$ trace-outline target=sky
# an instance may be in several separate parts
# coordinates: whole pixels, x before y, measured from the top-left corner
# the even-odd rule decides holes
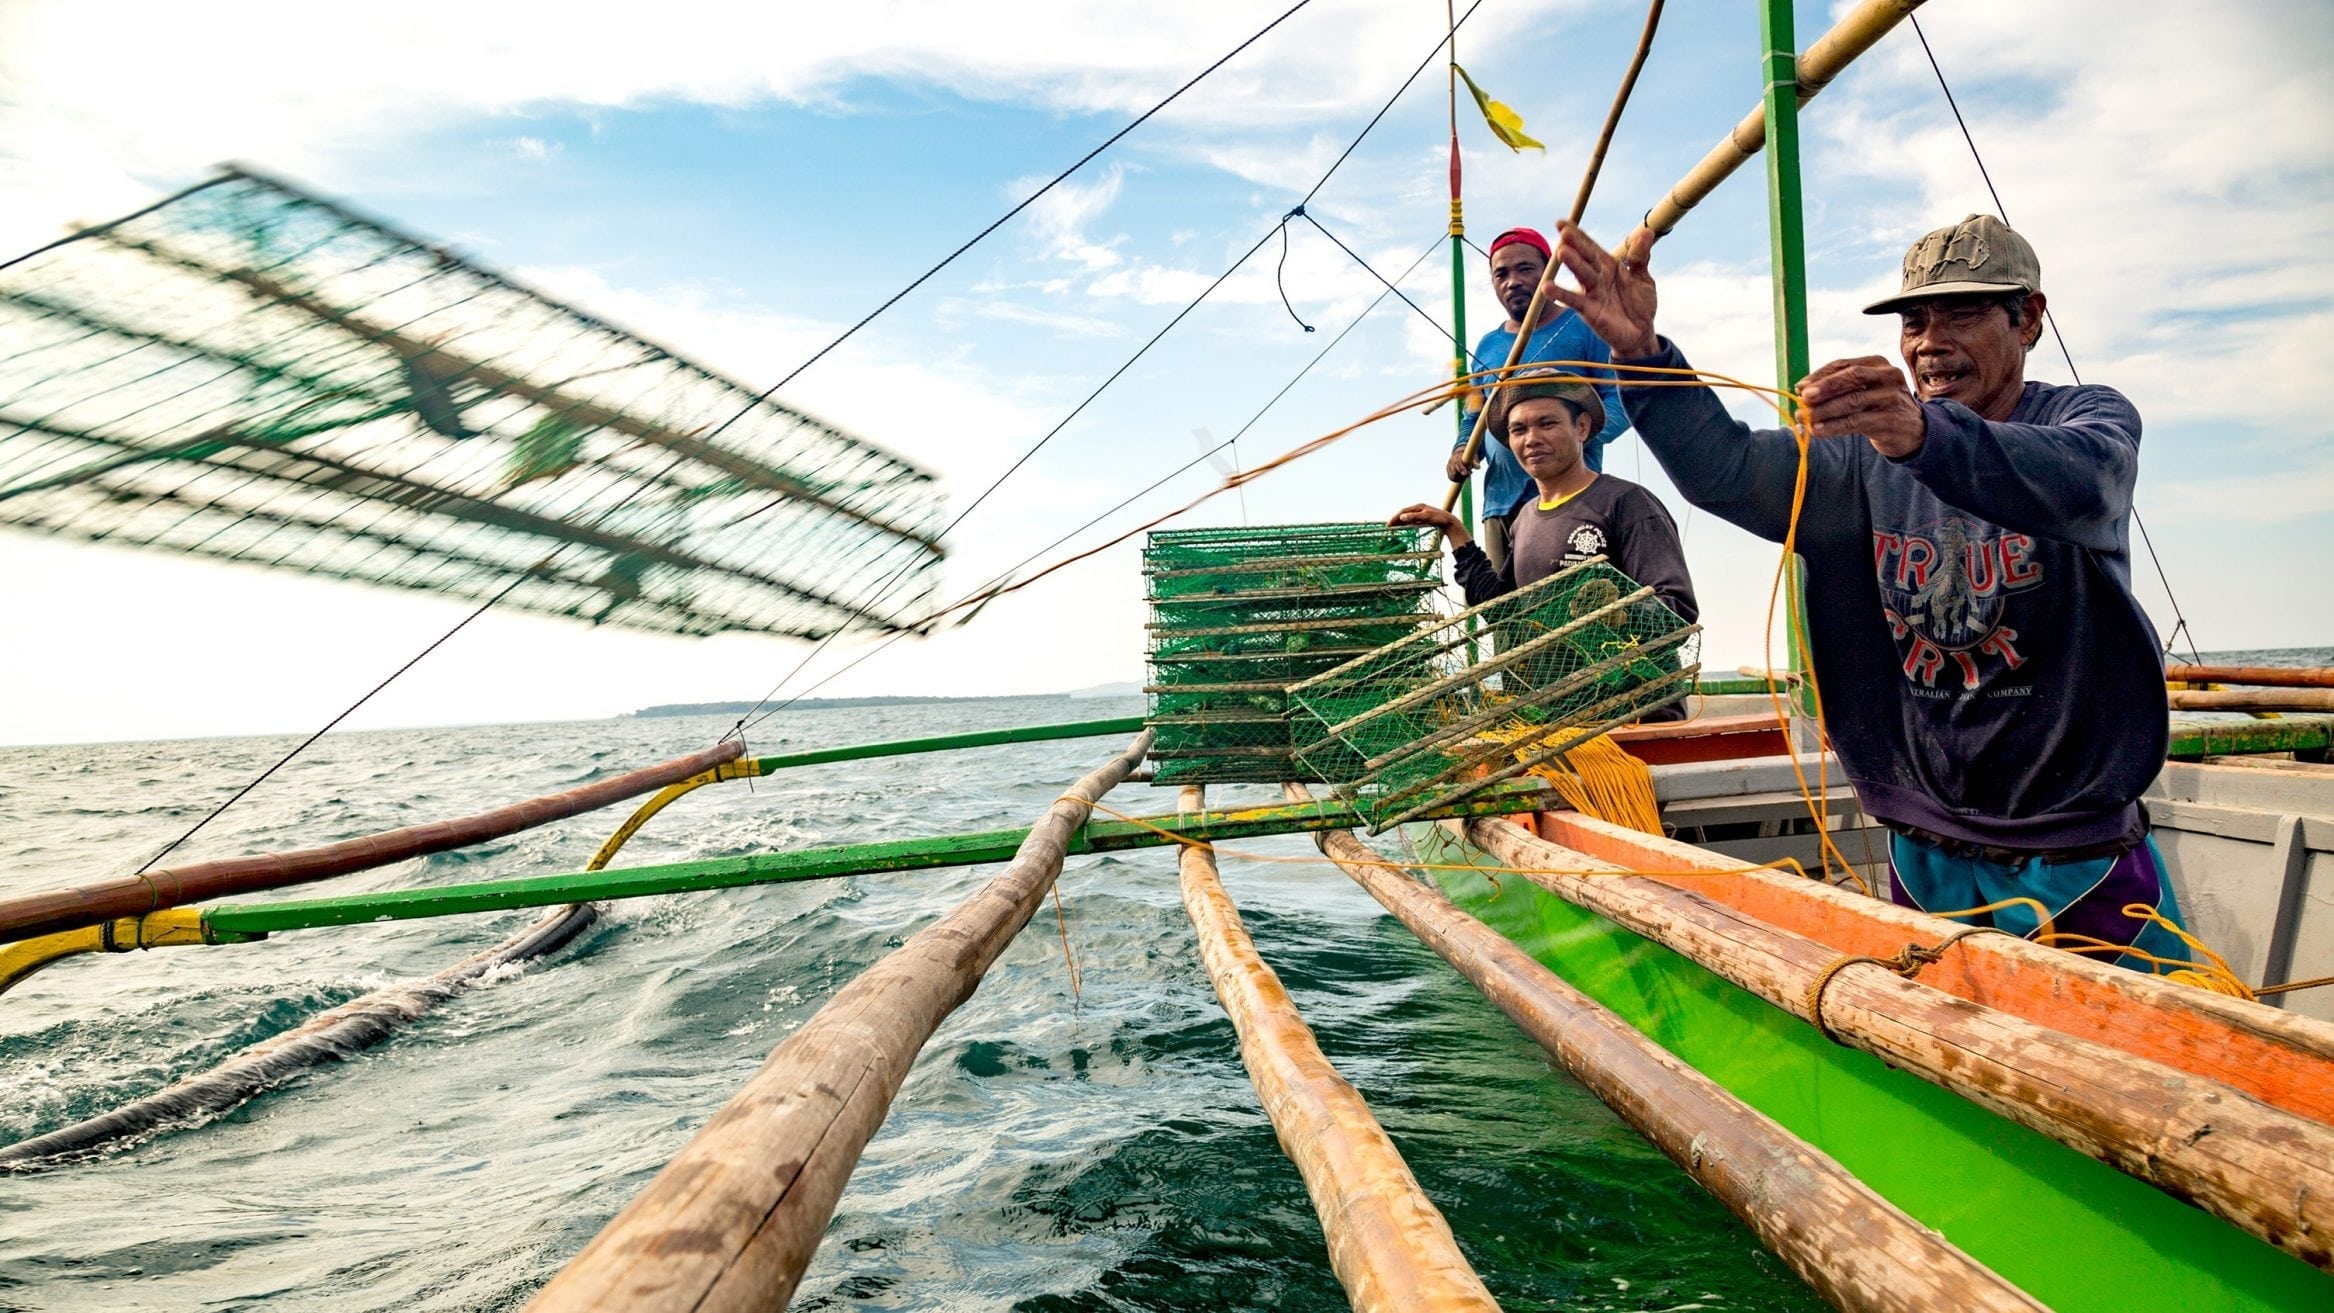
[[[1285,7],[1286,3],[459,4],[87,4],[0,0],[0,256],[127,211],[238,160],[351,202],[762,389]],[[2140,597],[2166,633],[2178,608],[2204,650],[2334,645],[2334,589],[2308,582],[2334,553],[2334,423],[2318,394],[2334,370],[2334,9],[2314,1],[2213,6],[2128,0],[1939,0],[1921,18],[2013,222],[2040,251],[2049,298],[2081,376],[2130,394],[2146,420],[2138,504],[2171,593],[2141,554]],[[965,592],[1241,428],[1379,294],[1377,279],[1306,223],[1275,229],[1442,35],[1443,7],[1419,1],[1314,0],[790,383],[780,397],[937,472],[959,507],[1066,416],[1259,238],[1271,238],[952,534],[946,592]],[[467,606],[422,595],[0,532],[0,744],[291,732],[316,727],[458,620]],[[1911,28],[1900,27],[1813,102],[1802,119],[1814,359],[1894,352],[1893,321],[1862,316],[1921,232],[1994,206]],[[1381,303],[1240,440],[1239,460],[1254,464],[1354,421],[1448,372],[1447,90],[1438,59],[1322,186],[1308,212],[1416,301]],[[755,635],[685,640],[491,612],[373,700],[349,727],[595,718],[655,703],[757,698],[804,661],[806,644]],[[837,641],[783,687],[823,695],[1049,693],[1140,677],[1143,609],[1133,544],[1070,567],[930,639]],[[1484,0],[1458,33],[1458,59],[1548,147],[1514,154],[1463,116],[1468,231],[1477,238],[1561,215],[1643,19],[1641,9],[1573,0]],[[1673,2],[1586,216],[1589,232],[1614,241],[1757,100],[1757,8],[1743,0]],[[1774,377],[1763,174],[1741,172],[1656,249],[1662,327],[1699,366],[1758,380]],[[1441,493],[1449,410],[1384,420],[1185,517],[1185,525],[1375,518]],[[1632,433],[1607,451],[1607,471],[1648,484],[1678,514],[1704,612],[1707,667],[1758,665],[1776,549],[1684,505]],[[1223,473],[1206,461],[1053,554],[1095,544],[1204,493]],[[1481,259],[1468,260],[1468,337],[1498,322]],[[1796,14],[1803,47],[1844,7],[1803,2]],[[2065,383],[2068,366],[2046,342],[2028,376]]]

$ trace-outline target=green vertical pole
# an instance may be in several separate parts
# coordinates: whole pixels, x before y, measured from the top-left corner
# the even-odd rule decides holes
[[[1770,219],[1770,245],[1778,386],[1793,389],[1810,369],[1803,218],[1797,114],[1798,104],[1797,59],[1792,0],[1761,0],[1763,112]],[[1795,561],[1789,579],[1789,627],[1786,635],[1789,669],[1796,675],[1805,671],[1808,663],[1797,636],[1805,623],[1802,595],[1804,573]],[[1795,703],[1802,715],[1813,715],[1813,701],[1803,681]]]
[[[1446,75],[1449,123],[1449,229],[1453,307],[1454,380],[1463,380],[1470,373],[1466,337],[1465,256],[1461,154],[1457,128],[1456,99],[1457,66],[1455,4],[1446,0],[1446,20],[1449,26]],[[1456,512],[1471,536],[1476,532],[1472,474],[1462,483]],[[1471,435],[1464,405],[1453,405],[1458,445],[1464,445]]]
[[[1455,380],[1462,381],[1471,373],[1466,336],[1466,266],[1463,215],[1462,159],[1457,127],[1456,98],[1456,22],[1454,0],[1446,0],[1446,20],[1449,27],[1446,74],[1449,130],[1449,232],[1453,305],[1452,336]],[[1455,512],[1471,536],[1478,532],[1473,493],[1474,478],[1471,472],[1461,482]],[[1452,405],[1458,446],[1465,446],[1471,435],[1464,404]],[[1481,658],[1474,639],[1475,620],[1468,620],[1467,660],[1472,663]]]
[[[1451,209],[1451,251],[1453,307],[1454,378],[1462,380],[1470,373],[1465,336],[1465,253],[1463,228],[1459,201],[1454,197]],[[1457,513],[1471,536],[1476,532],[1473,490],[1474,479],[1471,474],[1461,487]],[[1453,404],[1457,444],[1464,445],[1469,435],[1468,417],[1464,404]]]

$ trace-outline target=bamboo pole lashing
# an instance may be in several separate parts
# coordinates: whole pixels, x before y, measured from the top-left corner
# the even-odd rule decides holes
[[[1948,995],[1871,963],[1857,963],[1823,982],[1820,1025],[1835,1038],[2187,1201],[2322,1270],[2334,1271],[2334,1129],[2256,1100],[2242,1091]],[[1775,1006],[1811,1022],[1810,991],[1843,954],[1687,890],[1669,886],[1539,838],[1510,823],[1468,824],[1465,836],[1537,886],[1673,950]],[[1547,873],[1609,868],[1597,876]]]
[[[1191,843],[1180,847],[1181,892],[1211,983],[1238,1036],[1242,1059],[1285,1152],[1300,1171],[1327,1239],[1332,1267],[1357,1313],[1497,1311],[1497,1304],[1458,1248],[1448,1222],[1430,1201],[1362,1096],[1328,1061],[1274,971],[1262,961],[1218,875],[1212,847]],[[1202,789],[1187,786],[1180,794],[1183,811],[1203,809]]]
[[[1784,1263],[1834,1306],[1873,1313],[1925,1313],[1929,1310],[2038,1310],[2033,1299],[1882,1197],[1837,1163],[1678,1058],[1561,979],[1519,947],[1463,911],[1432,885],[1412,880],[1348,831],[1324,831],[1314,837],[1323,853],[1516,1023],[1556,1061],[1743,1221]],[[1285,786],[1292,800],[1310,796],[1303,785]]]
[[[1050,807],[1009,864],[970,898],[856,977],[772,1053],[762,1068],[528,1306],[549,1313],[620,1308],[648,1313],[782,1309],[791,1297],[865,1145],[879,1126],[915,1058],[938,1025],[977,988],[987,969],[1034,913],[1062,866],[1069,838],[1090,813],[1093,802],[1137,768],[1151,743],[1147,731],[1126,750],[1073,785]]]

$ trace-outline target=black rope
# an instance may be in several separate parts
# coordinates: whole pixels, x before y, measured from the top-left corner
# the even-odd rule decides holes
[[[1316,218],[1300,210],[1295,213],[1304,218],[1380,283],[1390,293],[1400,298],[1402,302],[1433,326],[1439,335],[1448,335],[1451,330],[1436,319],[1378,271],[1364,258],[1318,222]],[[1470,349],[1467,353],[1477,369],[1485,367]]]
[[[1273,230],[1268,230],[1240,257],[1127,360],[1060,422],[984,489],[965,510],[952,519],[935,538],[943,539],[1085,408],[1214,291],[1286,225],[1286,215]],[[1315,183],[1296,208],[1301,209],[1315,197],[1405,93],[1482,2],[1477,0],[1445,33]],[[826,635],[746,712],[724,737],[736,735],[791,705],[805,695],[798,694],[763,713],[763,708],[842,631],[841,625]],[[880,585],[873,599],[863,605],[862,613],[880,601],[906,570],[904,566]]]
[[[1237,443],[1383,303],[1388,293],[1383,292],[1310,360],[1269,399],[1233,435],[1171,471],[1010,566],[969,597],[998,588],[1027,565],[1063,545],[1228,448],[1237,453]],[[772,715],[805,698],[915,631],[902,630],[804,688],[767,714]],[[1444,238],[1439,235],[1400,277],[1407,279],[1429,255],[1442,248]],[[970,622],[969,613],[958,625]],[[982,608],[975,605],[972,615]]]
[[[1289,251],[1287,230],[1289,221],[1304,214],[1303,206],[1299,206],[1283,216],[1279,226],[1281,249],[1275,276],[1276,285],[1285,310],[1305,333],[1314,333],[1315,328],[1303,320],[1294,309],[1287,294],[1285,283],[1285,266]]]
[[[1916,16],[1908,15],[1950,109],[2003,223],[2012,226],[2004,205],[1937,59]],[[2163,640],[2168,653],[2183,634],[2187,637],[2192,661],[2202,664],[2193,633],[2179,604],[2135,502],[2131,510],[2132,520],[2175,615],[2175,630]],[[2053,314],[2045,305],[2045,320],[2076,384],[2081,385],[2082,379]]]

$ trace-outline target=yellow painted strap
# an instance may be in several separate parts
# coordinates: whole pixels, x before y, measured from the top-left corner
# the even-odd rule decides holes
[[[652,818],[672,802],[704,785],[736,779],[760,777],[763,773],[758,759],[736,759],[662,789],[640,805],[630,817],[614,831],[595,853],[585,869],[590,872],[604,869],[622,847]]]
[[[175,907],[136,918],[123,918],[92,926],[26,940],[0,947],[0,994],[25,978],[63,958],[86,953],[123,952],[160,947],[214,943],[202,923],[199,909]]]
[[[104,933],[110,927],[94,926],[28,939],[0,947],[0,992],[4,992],[29,975],[67,956],[104,951]]]

